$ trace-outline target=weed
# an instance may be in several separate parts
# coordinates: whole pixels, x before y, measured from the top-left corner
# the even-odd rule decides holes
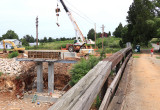
[[[133,58],[141,58],[138,56],[133,56]]]
[[[96,99],[96,107],[98,110],[99,106],[100,108],[101,102],[99,95],[98,95]]]
[[[160,59],[160,57],[155,57],[158,59]]]
[[[8,58],[13,58],[18,56],[19,55],[18,51],[15,51],[11,53],[8,55]]]
[[[0,72],[0,76],[4,73]]]
[[[89,59],[87,60],[86,61],[83,57],[80,62],[74,65],[70,71],[71,77],[70,85],[73,86],[84,76],[99,62],[99,58],[93,56],[89,56]]]

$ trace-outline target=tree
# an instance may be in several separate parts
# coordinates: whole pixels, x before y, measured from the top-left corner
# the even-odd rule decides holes
[[[25,40],[27,39],[21,39],[22,45],[27,46],[29,46],[29,43]]]
[[[43,42],[47,43],[45,42],[47,42],[47,37],[44,37]]]
[[[49,37],[48,42],[52,42],[53,41],[52,37]]]
[[[89,39],[92,39],[94,42],[95,38],[95,30],[94,29],[90,29],[87,35],[88,40]]]
[[[2,35],[2,39],[19,39],[18,35],[13,31],[12,30],[8,30],[7,33]]]
[[[143,43],[147,46],[148,46],[148,42],[150,41],[153,36],[154,32],[152,26],[153,23],[149,22],[146,21],[149,20],[153,20],[155,16],[154,9],[154,7],[151,1],[147,0],[134,0],[134,1],[130,7],[128,12],[127,21],[129,23],[128,26],[127,38],[125,39],[127,39],[134,44]]]
[[[35,41],[34,37],[31,35],[32,36],[28,35],[24,35],[26,36],[23,36],[23,40],[24,38],[27,42],[31,43],[34,43]]]
[[[108,37],[112,36],[111,35],[111,32],[109,30]]]
[[[117,27],[113,33],[114,36],[120,38],[122,37],[121,33],[122,34],[123,25],[120,23],[118,27]]]
[[[0,38],[0,41],[3,40],[1,36]]]

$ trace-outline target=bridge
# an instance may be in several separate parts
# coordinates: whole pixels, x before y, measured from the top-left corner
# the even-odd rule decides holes
[[[47,110],[89,110],[97,97],[99,94],[102,101],[99,110],[106,110],[111,101],[112,97],[113,98],[118,85],[126,65],[128,61],[132,55],[132,49],[131,47],[127,47],[115,53],[111,56],[101,61],[92,69],[74,86],[68,91],[52,106]],[[111,72],[113,72],[114,70],[116,75],[115,77],[111,84],[109,84],[108,79]]]

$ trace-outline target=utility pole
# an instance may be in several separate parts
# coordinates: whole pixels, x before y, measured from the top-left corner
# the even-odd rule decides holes
[[[96,22],[95,24],[95,50],[96,48]]]
[[[104,30],[105,26],[103,24],[101,28],[102,28],[102,49],[103,51],[103,47],[104,37]]]
[[[38,15],[36,18],[36,47],[38,47]]]

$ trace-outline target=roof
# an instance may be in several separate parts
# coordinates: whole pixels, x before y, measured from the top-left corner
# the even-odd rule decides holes
[[[6,41],[12,41],[12,42],[16,40],[20,41],[17,39],[3,39]]]

